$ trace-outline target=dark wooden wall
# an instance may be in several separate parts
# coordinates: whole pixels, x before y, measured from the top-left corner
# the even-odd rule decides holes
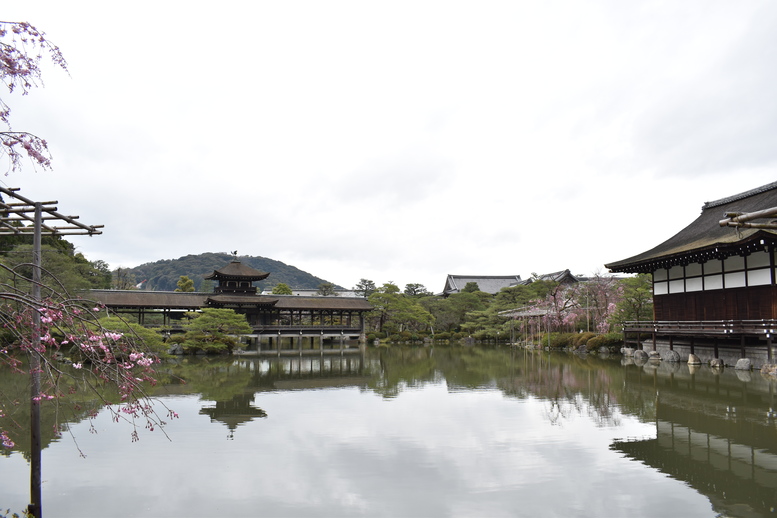
[[[777,286],[759,286],[753,287],[726,289],[711,291],[661,295],[654,297],[654,319],[660,321],[736,320],[777,319]]]

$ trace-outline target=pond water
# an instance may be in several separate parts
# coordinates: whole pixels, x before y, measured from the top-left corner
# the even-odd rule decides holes
[[[160,384],[155,390],[161,401],[180,415],[165,428],[169,439],[158,431],[141,433],[140,441],[132,443],[128,426],[112,422],[105,409],[93,420],[75,420],[70,426],[73,435],[45,436],[43,455],[43,516],[61,517],[210,516],[380,516],[397,517],[604,516],[659,517],[774,516],[777,512],[777,426],[775,422],[775,384],[756,373],[713,372],[706,368],[693,370],[684,364],[637,365],[622,361],[522,349],[437,348],[368,350],[363,356],[261,359],[245,357],[184,359],[165,365],[166,372],[187,381]],[[0,457],[0,511],[22,512],[29,499],[29,468],[22,445]],[[8,383],[26,383],[2,372],[4,394],[13,391]]]

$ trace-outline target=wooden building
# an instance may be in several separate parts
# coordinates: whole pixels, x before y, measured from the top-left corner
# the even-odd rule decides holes
[[[269,273],[259,271],[236,260],[205,277],[218,282],[212,293],[159,292],[135,290],[91,290],[89,297],[115,312],[134,316],[140,324],[150,327],[166,327],[174,331],[181,329],[181,320],[186,312],[208,307],[232,309],[244,315],[253,329],[253,334],[249,336],[251,348],[260,352],[283,353],[324,352],[325,340],[336,345],[335,350],[342,353],[349,340],[364,339],[364,314],[373,308],[365,298],[280,295],[259,295],[253,282],[268,277]]]
[[[604,265],[613,272],[653,274],[654,322],[627,323],[624,330],[627,336],[650,332],[653,350],[657,345],[680,350],[681,355],[693,353],[702,359],[721,358],[728,364],[734,363],[738,357],[750,357],[756,365],[773,361],[772,338],[777,328],[777,295],[775,251],[777,247],[777,226],[770,218],[777,216],[777,182],[706,204],[698,218],[670,239],[647,251],[630,258]]]

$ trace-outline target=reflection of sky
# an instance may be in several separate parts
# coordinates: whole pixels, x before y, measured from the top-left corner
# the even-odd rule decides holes
[[[488,516],[714,516],[708,500],[691,489],[608,448],[614,438],[655,436],[655,425],[640,423],[628,416],[619,416],[619,427],[598,426],[582,411],[567,412],[554,426],[548,418],[549,403],[538,399],[507,399],[498,391],[448,392],[444,383],[405,390],[392,400],[357,388],[264,393],[256,395],[254,404],[269,415],[238,427],[232,440],[227,439],[229,428],[198,413],[205,403],[194,396],[169,399],[168,404],[182,416],[167,427],[172,442],[157,432],[141,434],[141,441],[131,444],[129,430],[102,414],[95,423],[99,433],[90,435],[84,422],[73,429],[87,458],[83,460],[67,438],[43,451],[44,511],[51,516]],[[0,507],[20,510],[27,503],[28,471],[20,454],[0,459],[1,473],[25,474],[0,490]]]

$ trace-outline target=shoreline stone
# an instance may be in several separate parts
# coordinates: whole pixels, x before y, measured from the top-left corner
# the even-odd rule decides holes
[[[680,362],[680,354],[673,350],[669,350],[664,352],[661,359],[667,362]]]
[[[777,378],[777,364],[764,364],[760,371],[762,375],[774,378]]]
[[[752,363],[750,359],[746,358],[740,358],[737,362],[734,368],[737,370],[748,371],[752,370]]]

